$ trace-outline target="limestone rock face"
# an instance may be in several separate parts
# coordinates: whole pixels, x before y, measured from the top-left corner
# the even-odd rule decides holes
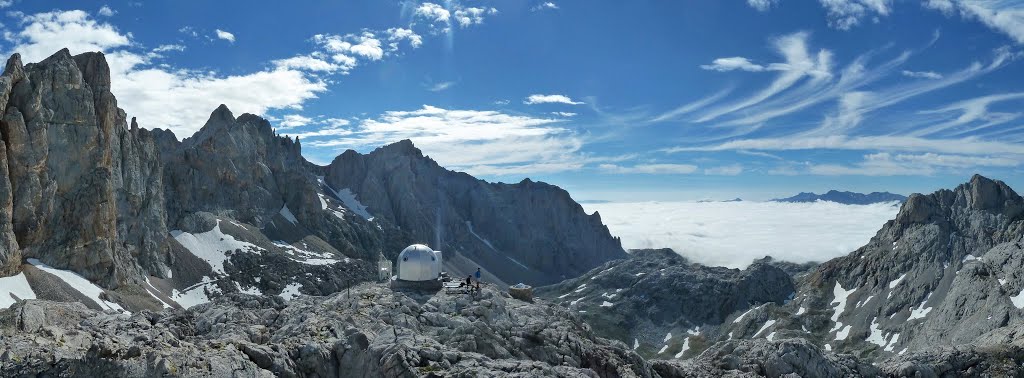
[[[20,262],[21,258],[36,258],[55,267],[72,270],[111,289],[124,284],[139,284],[143,271],[155,274],[166,270],[166,229],[164,225],[160,161],[156,159],[154,144],[137,128],[130,129],[110,90],[109,69],[101,53],[88,53],[72,57],[65,49],[40,62],[23,66],[17,53],[10,59],[0,82],[0,110],[4,111],[0,126],[6,144],[2,155],[6,163],[0,179],[0,248],[16,252],[0,252],[0,268],[10,273],[12,261]]]
[[[626,257],[620,241],[611,235],[597,214],[587,215],[566,191],[548,184],[526,180],[516,184],[486,183],[467,174],[445,170],[406,140],[363,155],[348,150],[326,167],[326,183],[335,191],[353,193],[373,217],[382,219],[409,233],[413,239],[445,252],[448,271],[468,274],[481,267],[487,272],[487,279],[507,284],[522,282],[534,285],[554,283],[577,276],[607,261]],[[457,265],[461,258],[471,260],[473,264]]]

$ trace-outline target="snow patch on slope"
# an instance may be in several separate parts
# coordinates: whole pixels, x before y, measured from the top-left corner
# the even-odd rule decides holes
[[[101,299],[104,290],[83,277],[72,271],[54,268],[34,258],[29,258],[28,262],[38,268],[57,277],[82,294],[91,299],[103,308],[111,310],[121,310],[127,312],[118,304]]]
[[[845,340],[848,336],[852,328],[852,325],[848,325],[844,328],[843,328],[837,332],[835,339],[837,341]]]
[[[734,318],[733,323],[739,323],[745,316],[758,307],[752,307],[742,314],[735,319]]]
[[[298,291],[302,286],[301,284],[292,282],[288,284],[282,291],[279,295],[282,298],[286,300],[291,300],[297,297],[302,294]]]
[[[29,299],[36,299],[36,295],[30,286],[23,272],[19,272],[17,275],[6,277],[0,277],[0,309],[7,308],[16,303],[16,299],[24,300]]]
[[[224,270],[223,266],[224,262],[228,260],[227,252],[237,250],[247,251],[245,252],[260,250],[260,248],[253,244],[235,239],[233,236],[223,233],[220,228],[220,219],[211,231],[194,234],[178,230],[171,231],[171,235],[182,245],[194,255],[210,264],[215,273],[223,274]]]
[[[907,320],[911,320],[923,318],[933,309],[931,307],[925,308],[925,306],[931,296],[931,292],[920,304],[917,308],[912,308],[910,317]]]
[[[769,320],[765,322],[765,323],[754,335],[755,338],[764,331],[776,323],[776,320]]]
[[[682,357],[685,352],[689,349],[689,337],[687,337],[684,341],[684,343],[681,349],[681,350],[673,357],[677,359]]]
[[[1011,301],[1016,308],[1020,309],[1024,309],[1024,290],[1023,290],[1015,296],[1010,297]]]
[[[847,302],[847,298],[858,289],[845,290],[837,280],[833,290],[835,300],[831,301],[837,305],[833,309],[834,313],[831,319],[834,322],[838,322],[839,317],[845,310]]]
[[[219,288],[214,284],[214,280],[207,276],[204,276],[201,282],[179,291],[172,288],[171,299],[183,307],[188,308],[200,304],[210,302],[210,299],[206,292],[208,290],[212,293],[220,293]]]
[[[285,205],[280,209],[279,214],[283,217],[288,221],[293,224],[297,224],[299,222],[298,221],[294,215],[287,206],[288,205]]]
[[[155,299],[156,299],[161,303],[163,308],[172,308],[173,306],[166,302],[157,295],[160,291],[153,286],[150,281],[149,277],[146,277],[145,280],[146,286],[145,288],[150,295]]]
[[[334,255],[329,253],[321,253],[307,250],[296,247],[283,241],[272,241],[275,245],[284,249],[286,253],[296,261],[308,265],[330,265],[338,262],[341,260],[336,259]],[[344,260],[347,264],[350,260],[346,258]]]
[[[373,220],[373,216],[368,212],[367,207],[360,202],[356,197],[356,196],[349,188],[345,188],[336,191],[331,188],[325,182],[324,186],[334,194],[336,198],[342,201],[344,206],[363,218],[367,220]]]

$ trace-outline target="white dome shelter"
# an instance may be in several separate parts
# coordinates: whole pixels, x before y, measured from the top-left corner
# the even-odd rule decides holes
[[[442,255],[440,251],[434,251],[425,245],[415,244],[404,249],[398,257],[397,264],[397,276],[398,280],[407,281],[425,281],[436,280],[439,276],[441,272],[442,262]]]

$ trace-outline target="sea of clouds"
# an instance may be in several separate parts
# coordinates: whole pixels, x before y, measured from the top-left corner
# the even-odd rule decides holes
[[[887,220],[893,219],[899,210],[898,204],[847,205],[830,202],[801,203],[745,202],[650,202],[628,203],[584,203],[584,208],[589,214],[597,210],[613,235],[621,237],[624,249],[669,247],[693,261],[708,265],[743,269],[754,260],[768,255],[778,259],[800,263],[811,261],[821,262],[836,257],[848,254],[868,242]]]

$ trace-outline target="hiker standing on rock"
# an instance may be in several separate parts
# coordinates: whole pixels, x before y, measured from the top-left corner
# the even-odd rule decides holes
[[[480,289],[481,269],[481,268],[478,267],[477,271],[475,272],[476,284],[476,289],[479,293]]]

